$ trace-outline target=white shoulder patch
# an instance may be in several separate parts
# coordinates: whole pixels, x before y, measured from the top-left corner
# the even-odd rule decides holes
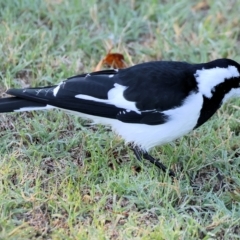
[[[217,68],[207,69],[197,70],[195,74],[194,75],[198,84],[198,86],[200,93],[202,93],[205,97],[210,98],[212,97],[212,92],[217,85],[223,82],[224,82],[224,80],[233,78],[234,77],[239,77],[240,75],[236,67],[234,66],[228,66],[228,68],[223,68],[215,67]]]

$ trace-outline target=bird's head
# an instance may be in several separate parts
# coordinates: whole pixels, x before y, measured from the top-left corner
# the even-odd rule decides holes
[[[217,60],[204,64],[199,64],[197,69],[194,75],[197,82],[198,90],[205,97],[209,99],[213,97],[221,98],[223,103],[229,99],[235,97],[240,97],[240,65],[236,62],[232,60],[228,59],[217,59]]]

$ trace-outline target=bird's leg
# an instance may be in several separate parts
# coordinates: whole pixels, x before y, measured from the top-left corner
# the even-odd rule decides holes
[[[218,168],[216,168],[216,176],[219,181],[220,184],[220,188],[221,190],[224,186],[225,185],[224,180],[224,176],[221,174],[220,173]]]
[[[131,149],[134,153],[136,157],[139,161],[142,161],[143,154],[141,150],[136,147],[131,147]]]
[[[151,156],[148,152],[143,152],[143,158],[150,161],[152,163],[165,172],[167,171],[167,167],[162,163],[156,159]],[[175,177],[175,173],[170,169],[169,170],[169,176],[174,177]]]
[[[149,161],[153,164],[159,168],[164,172],[166,172],[167,168],[166,166],[156,159],[151,156],[148,152],[142,150],[137,147],[133,147],[130,149],[132,149],[136,157],[139,161],[142,161],[142,157],[143,158]],[[174,177],[175,175],[175,173],[171,170],[169,170],[169,176]]]

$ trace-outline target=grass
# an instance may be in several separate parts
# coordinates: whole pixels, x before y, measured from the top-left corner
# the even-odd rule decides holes
[[[106,128],[99,126],[89,126],[88,122],[58,111],[5,114],[0,114],[0,239],[240,239],[240,190],[239,101],[233,100],[222,108],[211,120],[199,129],[172,143],[153,149],[151,153],[177,172],[177,178],[173,181],[167,176],[146,162],[142,164],[137,161],[130,150],[126,148],[122,140]],[[147,0],[141,1],[49,0],[42,1],[14,0],[0,3],[0,94],[4,97],[6,88],[50,85],[74,74],[91,71],[106,54],[108,42],[112,39],[114,51],[122,53],[128,65],[154,60],[178,60],[192,62],[203,62],[222,57],[228,57],[240,62],[239,37],[240,39],[239,16],[240,7],[237,1],[203,1],[171,0],[167,1]],[[222,189],[216,175],[216,167],[225,177]],[[194,183],[189,182],[191,177]]]

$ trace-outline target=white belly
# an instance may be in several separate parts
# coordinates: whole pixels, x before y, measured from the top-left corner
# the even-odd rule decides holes
[[[163,124],[159,125],[153,125],[139,124],[125,123],[118,120],[108,119],[70,111],[68,112],[74,113],[81,117],[88,118],[92,120],[96,123],[111,125],[113,130],[122,137],[125,141],[127,143],[131,142],[147,150],[155,146],[170,142],[186,134],[192,130],[196,126],[200,113],[203,103],[203,96],[199,93],[192,93],[184,102],[182,106],[171,110],[164,111],[163,113],[167,115],[169,118],[167,122]]]
[[[170,142],[188,133],[196,126],[200,113],[203,104],[203,100],[202,95],[199,93],[190,95],[184,102],[183,106],[170,110],[163,112],[169,116],[169,121],[163,124],[159,125],[134,124],[130,124],[119,122],[119,121],[113,125],[113,129],[127,141],[125,142],[133,142],[138,145],[147,150],[155,146]]]

